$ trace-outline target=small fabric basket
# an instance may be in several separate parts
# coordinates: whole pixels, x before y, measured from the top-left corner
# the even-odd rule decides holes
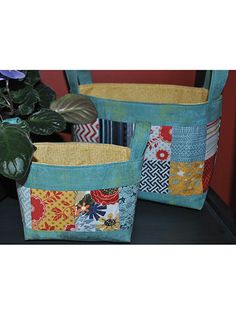
[[[25,181],[17,183],[17,187],[23,223],[25,240],[33,240],[54,239],[59,240],[92,241],[130,242],[133,224],[142,164],[143,154],[150,130],[150,123],[137,122],[131,148],[106,144],[68,143],[35,143],[37,149],[28,175]]]
[[[138,198],[197,209],[202,209],[214,168],[218,146],[222,100],[221,93],[227,79],[228,71],[214,71],[207,71],[204,87],[202,88],[168,85],[150,84],[125,84],[103,83],[93,83],[90,71],[67,71],[67,75],[70,86],[72,92],[81,94],[89,97],[96,107],[100,117],[110,121],[114,119],[132,124],[141,119],[151,123],[151,129],[148,143],[145,152]],[[98,121],[93,124],[74,127],[74,139],[81,142],[99,141],[99,132]],[[106,142],[103,137],[100,142]]]

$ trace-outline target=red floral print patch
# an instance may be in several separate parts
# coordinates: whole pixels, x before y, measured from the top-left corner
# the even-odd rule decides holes
[[[156,158],[159,160],[167,160],[169,156],[169,153],[165,150],[158,150],[156,153]]]
[[[172,127],[170,126],[152,126],[151,129],[149,139],[146,150],[145,149],[144,159],[147,160],[170,161],[171,153],[172,131]]]
[[[167,142],[171,143],[172,139],[172,127],[170,126],[161,126],[160,129],[160,138],[165,142]]]
[[[216,156],[217,155],[213,155],[213,156],[205,161],[204,166],[203,177],[202,181],[203,185],[203,191],[206,192],[209,186],[210,181],[213,173],[214,167]]]
[[[95,202],[103,205],[112,204],[113,204],[117,203],[119,198],[118,189],[114,189],[116,188],[112,189],[96,190],[91,191],[91,196]]]
[[[55,229],[55,227],[50,225],[46,222],[45,221],[44,227],[40,230],[49,231],[54,231]]]
[[[45,210],[44,202],[38,197],[32,196],[31,197],[32,216],[32,219],[35,220],[39,220],[43,217]]]
[[[69,224],[71,225],[67,225],[65,230],[68,231],[74,231],[75,229],[75,224]]]

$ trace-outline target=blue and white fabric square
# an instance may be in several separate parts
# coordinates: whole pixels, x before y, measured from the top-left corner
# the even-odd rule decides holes
[[[146,160],[144,160],[142,170],[142,174],[140,184],[140,191],[145,192],[150,192],[167,194],[168,192],[169,175],[170,169],[170,162],[168,161]]]
[[[132,186],[120,187],[119,190],[119,200],[120,220],[120,225],[121,229],[128,229],[132,228],[133,222],[134,221],[135,209],[137,199],[138,189],[138,185],[130,185]]]
[[[178,162],[188,162],[201,161],[205,159],[206,145],[207,127],[203,125],[204,126],[181,127],[173,127],[172,132],[171,158],[171,161]]]

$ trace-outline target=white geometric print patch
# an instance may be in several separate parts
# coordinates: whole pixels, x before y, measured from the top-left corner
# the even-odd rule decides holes
[[[205,160],[207,160],[213,156],[217,151],[218,147],[219,136],[220,122],[221,122],[220,119],[218,119],[214,121],[209,123],[207,126],[207,132],[206,147]]]
[[[146,160],[144,160],[142,169],[142,173],[139,190],[145,192],[150,192],[168,194],[169,177],[170,167],[170,162],[168,161]]]
[[[82,124],[73,126],[73,141],[84,142],[84,143],[89,142],[95,143],[99,142],[99,124],[98,120],[93,123],[86,124],[82,125]]]

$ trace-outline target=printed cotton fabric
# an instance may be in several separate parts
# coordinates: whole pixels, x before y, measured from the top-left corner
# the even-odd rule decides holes
[[[18,186],[18,193],[20,197],[23,215],[26,219],[26,226],[34,230],[47,231],[65,231],[88,232],[105,232],[128,229],[132,228],[133,224],[135,209],[137,198],[138,185],[99,190],[85,191],[52,191],[26,188],[22,186]]]
[[[81,142],[98,143],[99,141],[99,124],[98,120],[93,123],[76,125],[73,126],[73,140],[76,141]]]
[[[198,195],[207,191],[213,172],[216,154],[218,148],[218,144],[220,123],[220,118],[206,125],[198,126],[181,127],[163,126],[152,126],[150,133],[149,141],[145,150],[141,181],[139,188],[141,192],[145,192],[185,196]]]

